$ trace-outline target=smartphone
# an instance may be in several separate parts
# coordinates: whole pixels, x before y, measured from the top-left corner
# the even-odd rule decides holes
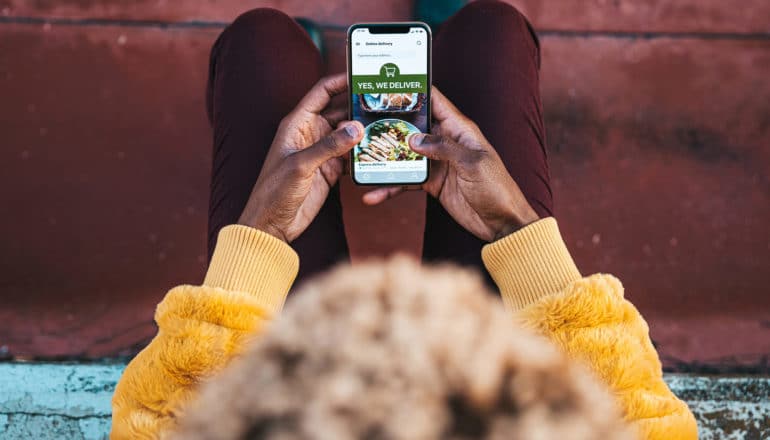
[[[427,181],[429,172],[429,159],[409,149],[409,137],[417,133],[429,133],[431,121],[430,102],[431,74],[431,31],[427,24],[419,22],[404,22],[400,23],[360,23],[352,25],[348,30],[347,41],[347,67],[349,91],[349,119],[361,122],[366,129],[361,142],[351,150],[351,175],[354,182],[360,185],[417,185]]]

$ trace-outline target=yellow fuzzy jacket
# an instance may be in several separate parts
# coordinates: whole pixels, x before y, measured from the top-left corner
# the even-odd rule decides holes
[[[223,228],[203,286],[184,285],[172,289],[158,306],[155,316],[159,329],[157,336],[126,368],[113,397],[112,439],[133,439],[158,438],[175,427],[175,422],[190,401],[196,398],[198,384],[218,372],[252,340],[281,308],[298,271],[299,257],[288,245],[265,233],[248,227],[234,225]],[[548,217],[485,247],[482,254],[485,265],[499,287],[504,303],[518,322],[545,335],[571,357],[587,364],[611,389],[622,407],[625,418],[644,439],[697,439],[696,421],[684,402],[676,398],[663,381],[660,361],[648,335],[648,326],[633,305],[624,299],[622,284],[610,275],[598,275],[582,278],[564,244],[555,220]]]

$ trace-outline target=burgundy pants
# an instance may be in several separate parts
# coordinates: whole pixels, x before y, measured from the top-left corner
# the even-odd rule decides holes
[[[257,178],[279,122],[322,75],[323,67],[321,56],[305,32],[287,15],[273,9],[255,9],[242,15],[224,30],[212,48],[206,106],[214,134],[213,159],[208,228],[209,257],[213,251],[219,229],[237,221]],[[434,39],[433,62],[433,82],[463,113],[476,122],[503,160],[507,168],[536,212],[542,216],[552,215],[552,202],[539,89],[539,42],[527,19],[510,5],[497,1],[472,2],[442,25]],[[337,185],[311,226],[292,245],[301,258],[300,279],[325,269],[336,262],[349,259],[342,220],[339,190]],[[451,218],[435,199],[428,197],[423,256],[425,261],[446,260],[483,269],[479,251],[485,243],[466,231]]]

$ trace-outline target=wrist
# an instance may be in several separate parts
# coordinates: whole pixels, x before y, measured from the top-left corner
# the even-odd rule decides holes
[[[238,224],[254,228],[270,235],[286,243],[289,243],[285,235],[280,228],[278,228],[272,221],[260,219],[256,216],[250,216],[245,211],[238,220]]]
[[[278,228],[268,223],[268,224],[254,226],[255,228],[272,236],[288,244],[289,242],[287,238],[283,232]]]
[[[497,241],[541,219],[536,212],[531,207],[528,203],[526,205],[512,214],[506,222],[504,222],[502,226],[494,236],[493,241]]]

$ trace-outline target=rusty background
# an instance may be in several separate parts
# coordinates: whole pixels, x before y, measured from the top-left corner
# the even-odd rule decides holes
[[[173,284],[200,282],[204,273],[207,194],[210,159],[210,134],[203,109],[208,50],[221,29],[241,12],[256,6],[273,6],[295,16],[310,17],[324,25],[330,72],[344,69],[344,27],[355,21],[410,19],[413,4],[410,0],[309,2],[301,0],[195,2],[187,0],[0,0],[0,237],[0,358],[92,358],[132,354],[155,333],[153,307]],[[623,279],[628,295],[649,320],[651,332],[668,369],[711,371],[769,371],[770,343],[770,2],[759,0],[724,2],[713,0],[509,0],[531,18],[541,37],[543,49],[542,87],[557,212],[568,245],[583,272],[610,272]],[[363,208],[358,201],[359,188],[343,183],[344,213],[353,258],[402,251],[420,253],[424,196],[414,193],[377,208]],[[370,232],[393,222],[410,226],[412,247],[400,248],[388,237],[364,238]]]

